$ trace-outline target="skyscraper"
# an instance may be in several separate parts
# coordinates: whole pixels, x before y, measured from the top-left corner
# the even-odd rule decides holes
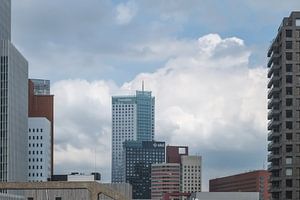
[[[123,143],[128,140],[145,141],[152,141],[154,138],[154,117],[155,99],[149,91],[136,91],[136,94],[132,96],[116,96],[112,97],[112,183],[124,182],[123,160]]]
[[[151,199],[151,164],[163,163],[165,160],[165,142],[147,141],[125,141],[124,144],[124,152],[123,150],[124,157],[124,161],[123,165],[125,177],[124,182],[130,183],[132,185],[133,199]]]
[[[0,7],[0,39],[2,40],[6,40],[10,41],[11,39],[11,0],[1,0]]]
[[[300,200],[300,105],[300,19],[300,12],[292,12],[289,17],[284,18],[278,30],[277,35],[273,41],[268,51],[268,55],[269,59],[268,64],[268,76],[269,80],[268,85],[268,107],[269,111],[268,116],[269,121],[268,126],[269,131],[268,136],[269,143],[268,148],[269,153],[268,158],[270,165],[267,167],[271,174],[270,182],[271,186],[270,192],[272,200],[284,200],[289,199],[296,200]]]
[[[0,26],[1,24],[0,33],[0,67],[1,73],[0,90],[1,96],[0,133],[1,137],[0,138],[0,181],[27,181],[27,132],[28,120],[27,122],[28,110],[28,64],[26,60],[21,54],[13,45],[10,40],[10,30],[11,0],[2,0],[0,3]]]
[[[51,140],[51,151],[49,155],[51,159],[51,175],[53,175],[54,167],[54,95],[50,95],[50,81],[48,80],[36,79],[30,79],[28,82],[28,117],[44,117],[48,119],[50,121],[51,127],[50,131],[51,133],[50,142]]]

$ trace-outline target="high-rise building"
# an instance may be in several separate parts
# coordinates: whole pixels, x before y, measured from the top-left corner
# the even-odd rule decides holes
[[[54,96],[50,94],[50,81],[48,80],[36,79],[31,79],[29,80],[28,81],[28,117],[45,117],[48,121],[49,119],[51,127],[50,131],[51,135],[50,139],[51,145],[51,150],[50,154],[47,155],[50,156],[51,162],[51,175],[53,175],[54,165],[54,111]]]
[[[152,141],[154,138],[154,117],[155,99],[149,91],[136,91],[136,94],[132,96],[116,96],[112,97],[112,182],[115,183],[122,182],[124,179],[124,175],[122,170],[123,166],[123,142],[128,140],[145,141]]]
[[[151,175],[151,164],[164,163],[165,161],[165,142],[145,141],[124,141],[124,154],[123,158],[124,160],[123,164],[123,168],[125,176],[124,182],[130,183],[132,185],[133,199],[151,199],[151,179],[150,181]]]
[[[28,87],[27,83],[28,79],[28,64],[26,60],[10,41],[10,30],[11,0],[2,0],[0,3],[0,61],[0,70],[1,75],[0,86],[0,91],[1,95],[0,99],[1,103],[0,126],[0,149],[1,147],[0,156],[0,181],[4,182],[9,181],[13,182],[20,181],[27,181],[27,133],[28,123],[27,119],[28,113]]]
[[[180,191],[180,164],[176,163],[162,163],[160,164],[152,164],[151,169],[151,199],[156,200],[162,200],[165,193],[171,194],[172,193],[179,193]]]
[[[5,40],[10,41],[11,39],[11,0],[1,0],[0,7],[0,40]]]
[[[269,108],[268,117],[269,121],[268,126],[268,137],[269,142],[268,147],[269,154],[267,159],[271,164],[267,167],[271,174],[270,182],[271,186],[270,192],[273,200],[285,200],[287,199],[300,200],[300,185],[299,181],[300,177],[300,116],[300,32],[300,12],[292,12],[290,16],[284,18],[278,30],[277,35],[273,41],[268,51],[268,55],[269,59],[268,64],[268,76],[269,80],[268,85],[268,110]]]
[[[237,174],[230,176],[213,179],[212,178],[209,182],[209,191],[212,192],[258,192],[259,194],[259,200],[269,200],[268,186],[269,176],[269,172],[265,170],[257,170],[255,171],[245,173]]]
[[[201,188],[202,184],[201,180],[202,178],[201,173],[202,175],[202,160],[201,156],[188,156],[185,155],[181,156],[181,192],[186,193],[201,192]]]
[[[166,148],[166,162],[169,163],[179,163],[180,165],[181,161],[181,156],[186,155],[188,155],[188,147],[186,146],[169,146],[169,144]]]

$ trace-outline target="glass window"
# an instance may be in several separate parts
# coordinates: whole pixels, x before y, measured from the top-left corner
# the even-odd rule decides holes
[[[292,30],[286,30],[286,37],[292,37]]]
[[[296,19],[296,23],[295,21],[296,26],[300,26],[300,19]]]
[[[286,171],[286,176],[292,176],[293,175],[293,171],[292,168],[287,168]]]
[[[293,102],[293,99],[286,99],[286,106],[292,106]]]
[[[286,49],[292,49],[293,48],[293,44],[292,41],[286,41]]]
[[[292,52],[286,52],[286,60],[293,60],[293,56]]]
[[[292,110],[286,110],[286,118],[292,118],[293,114]]]
[[[286,64],[286,72],[292,72],[293,70],[292,69],[293,65],[291,64]]]
[[[292,164],[292,157],[286,157],[286,164]]]

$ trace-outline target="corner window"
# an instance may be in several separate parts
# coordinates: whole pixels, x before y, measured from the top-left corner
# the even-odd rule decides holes
[[[295,24],[297,25],[295,26],[300,26],[300,19],[296,19]]]

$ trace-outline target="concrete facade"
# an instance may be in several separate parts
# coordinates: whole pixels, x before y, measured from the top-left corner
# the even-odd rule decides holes
[[[269,200],[270,196],[268,190],[269,184],[269,172],[265,170],[257,170],[255,171],[249,172],[238,174],[237,174],[230,176],[213,179],[209,181],[209,191],[212,192],[259,192],[259,200]]]
[[[51,156],[52,158],[51,151],[51,124],[47,118],[43,117],[33,117],[28,119],[28,181],[47,181],[51,176]]]
[[[269,139],[268,149],[269,153],[268,160],[271,164],[267,167],[271,174],[270,182],[271,186],[270,192],[273,200],[284,200],[289,199],[296,200],[300,200],[300,110],[300,24],[300,12],[292,12],[289,17],[284,18],[278,30],[277,35],[273,41],[268,51],[268,55],[269,59],[268,64],[268,76],[269,80],[268,85],[268,110],[268,120],[270,120],[268,124],[268,141]]]
[[[1,0],[0,7],[0,40],[5,40],[10,41],[11,39],[11,0]]]
[[[185,193],[200,192],[201,192],[202,183],[201,178],[202,180],[202,157],[200,156],[181,156],[181,192]]]
[[[179,163],[180,165],[181,161],[181,156],[190,154],[188,152],[188,147],[186,146],[169,146],[169,144],[166,148],[166,162],[169,163]]]
[[[131,96],[113,96],[112,99],[112,183],[119,183],[124,181],[123,164],[123,142],[130,140],[145,141],[152,141],[154,138],[154,117],[155,99],[149,91],[136,91],[136,94]]]

